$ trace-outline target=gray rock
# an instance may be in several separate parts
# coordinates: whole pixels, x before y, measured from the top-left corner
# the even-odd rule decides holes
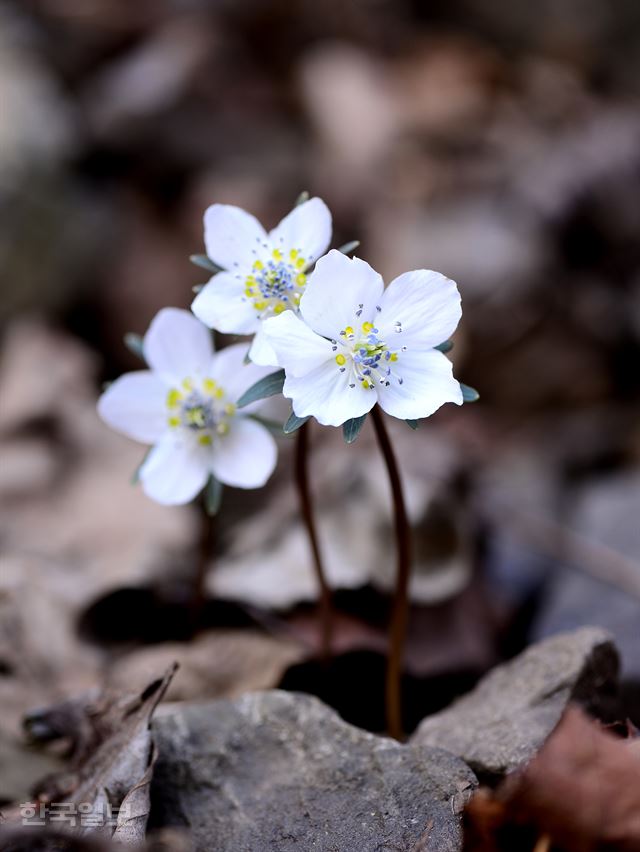
[[[592,712],[600,712],[615,693],[617,687],[618,655],[608,633],[599,628],[585,627],[574,632],[561,634],[534,645],[512,660],[494,669],[480,681],[474,690],[443,711],[423,720],[412,739],[415,744],[436,745],[447,749],[462,758],[481,776],[499,776],[512,770],[532,757],[552,731],[569,701],[576,701]]]
[[[159,753],[152,792],[152,821],[161,827],[183,825],[190,827],[196,850],[245,852],[309,850],[320,852],[369,852],[387,850],[410,850],[420,841],[420,849],[442,852],[461,849],[459,814],[465,800],[475,786],[476,778],[462,761],[441,749],[407,746],[367,733],[343,722],[336,713],[313,697],[276,691],[248,694],[237,700],[170,706],[152,722]]]

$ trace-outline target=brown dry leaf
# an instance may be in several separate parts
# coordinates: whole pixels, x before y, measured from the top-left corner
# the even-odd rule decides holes
[[[465,852],[506,852],[544,848],[572,852],[640,852],[640,759],[635,743],[617,738],[574,707],[569,707],[553,733],[540,752],[525,769],[508,777],[494,793],[487,790],[478,791],[465,810]]]
[[[67,771],[45,779],[37,793],[38,801],[45,804],[56,803],[91,806],[91,814],[102,815],[112,810],[115,824],[79,825],[74,830],[81,835],[92,833],[118,840],[128,845],[140,843],[144,838],[149,808],[149,789],[155,756],[150,729],[150,719],[158,703],[162,699],[178,666],[174,663],[162,677],[153,681],[139,695],[106,692],[91,704],[89,696],[84,699],[85,723],[78,724],[79,704],[70,702],[64,707],[54,707],[48,715],[43,711],[38,714],[36,728],[33,716],[29,721],[33,732],[53,738],[57,734],[75,739],[75,755]],[[6,815],[8,824],[16,822],[20,817],[17,808]],[[82,731],[78,738],[74,729],[74,724]]]

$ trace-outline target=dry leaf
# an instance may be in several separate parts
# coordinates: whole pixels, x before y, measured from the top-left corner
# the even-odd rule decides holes
[[[544,848],[572,852],[640,852],[640,760],[635,741],[622,740],[614,736],[574,707],[569,707],[555,730],[537,756],[523,770],[508,777],[494,793],[487,790],[478,791],[465,810],[465,852],[508,852]]]

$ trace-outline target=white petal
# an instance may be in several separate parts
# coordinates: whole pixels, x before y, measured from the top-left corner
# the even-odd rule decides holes
[[[245,295],[245,279],[230,273],[219,273],[211,279],[198,294],[191,305],[192,312],[204,323],[209,327],[224,333],[247,334],[252,333],[258,329],[260,323],[257,312],[252,303]]]
[[[286,311],[276,317],[263,321],[263,333],[276,354],[278,365],[284,368],[288,376],[302,376],[329,360],[336,366],[331,343],[316,333],[292,311]]]
[[[213,357],[209,373],[210,377],[220,384],[227,396],[228,400],[235,403],[245,391],[262,378],[274,372],[275,367],[263,367],[246,361],[248,347],[246,342],[229,346],[217,352]],[[261,400],[242,409],[245,414],[251,413],[260,405]]]
[[[210,449],[198,447],[194,442],[182,439],[179,435],[167,433],[149,455],[140,469],[139,475],[145,495],[164,505],[176,505],[188,503],[204,488],[209,476]]]
[[[341,330],[348,326],[355,327],[366,321],[374,321],[377,314],[376,307],[380,302],[383,291],[383,282],[381,276],[371,268],[369,264],[358,258],[348,258],[339,251],[333,250],[319,260],[309,279],[300,303],[300,310],[303,318],[315,332],[329,338],[337,338]]]
[[[440,351],[430,350],[420,352],[411,350],[399,355],[398,361],[394,363],[394,372],[389,387],[378,386],[377,391],[381,407],[390,415],[403,419],[417,419],[426,417],[432,414],[446,402],[453,402],[459,405],[463,402],[460,384],[453,378],[451,362]],[[402,385],[398,384],[397,377],[401,377],[403,381]]]
[[[98,414],[109,426],[135,440],[149,444],[155,443],[167,430],[166,402],[167,388],[159,378],[149,371],[139,371],[126,374],[116,380],[101,396],[98,402]]]
[[[319,198],[315,197],[297,206],[270,232],[269,237],[274,247],[288,251],[292,249],[298,249],[310,265],[325,253],[331,241],[332,231],[332,219],[331,214],[325,203]]]
[[[279,366],[276,352],[271,345],[263,329],[263,323],[256,333],[249,351],[249,357],[253,363],[262,366],[266,366],[275,367]]]
[[[225,270],[243,269],[249,271],[255,259],[264,257],[265,251],[264,245],[268,240],[265,230],[256,218],[242,209],[231,205],[213,204],[204,213],[205,246],[208,257]]]
[[[388,345],[396,345],[388,339],[396,336],[398,345],[409,345],[423,349],[431,348],[447,340],[455,331],[461,316],[460,296],[456,283],[437,272],[426,270],[417,270],[402,274],[393,280],[385,291],[380,304],[382,309],[376,323],[383,337],[387,338]],[[402,333],[395,334],[394,327],[397,322],[401,323]]]
[[[293,410],[298,417],[312,416],[323,425],[338,426],[350,419],[367,413],[377,401],[375,390],[365,390],[360,383],[355,380],[351,371],[341,373],[333,360],[322,365],[303,377],[298,378],[287,374],[283,390],[284,396],[292,400]],[[353,388],[348,386],[354,384]]]
[[[153,320],[144,338],[144,355],[151,369],[169,384],[175,384],[190,376],[203,375],[209,365],[213,349],[210,331],[189,311],[173,308],[165,308],[160,311]]]
[[[275,441],[265,427],[256,422],[246,418],[237,416],[231,420],[231,427],[229,433],[216,442],[213,449],[211,467],[214,476],[222,483],[239,488],[258,488],[264,485],[274,470],[277,459],[277,449]]]

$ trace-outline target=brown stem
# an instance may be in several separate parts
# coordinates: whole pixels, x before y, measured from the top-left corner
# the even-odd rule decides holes
[[[215,535],[214,518],[209,514],[203,501],[199,508],[199,536],[196,571],[194,582],[191,609],[192,624],[196,630],[199,625],[206,599],[206,581],[213,553],[214,539]]]
[[[319,612],[321,627],[321,657],[325,663],[331,658],[332,618],[331,593],[323,565],[314,518],[309,482],[308,467],[309,445],[309,424],[305,423],[297,430],[295,453],[295,477],[301,513],[309,541],[312,555],[313,565],[319,588],[320,599],[319,606]]]
[[[403,734],[401,692],[403,660],[408,620],[408,589],[410,573],[411,553],[410,530],[398,466],[381,411],[377,405],[372,410],[372,418],[379,446],[386,465],[392,494],[394,509],[394,519],[397,554],[396,588],[391,615],[389,635],[389,653],[386,678],[385,700],[388,732],[394,739],[401,739]]]

